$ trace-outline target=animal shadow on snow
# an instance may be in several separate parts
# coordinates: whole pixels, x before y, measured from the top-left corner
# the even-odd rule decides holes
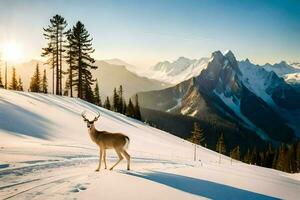
[[[146,172],[135,172],[121,171],[122,173],[135,176],[141,178],[156,182],[182,191],[203,197],[214,199],[261,199],[265,200],[272,199],[278,199],[273,197],[241,189],[221,184],[205,180],[174,174],[163,172],[156,171]]]

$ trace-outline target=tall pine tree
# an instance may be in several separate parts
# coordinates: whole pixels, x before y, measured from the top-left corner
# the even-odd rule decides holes
[[[47,47],[43,48],[43,52],[41,56],[50,57],[51,62],[53,69],[55,68],[56,78],[55,85],[56,83],[56,88],[55,93],[58,95],[62,95],[62,76],[63,72],[62,65],[62,61],[64,49],[63,50],[64,37],[67,33],[63,31],[66,28],[67,24],[66,20],[61,16],[59,15],[55,15],[50,20],[50,26],[49,24],[47,28],[44,28],[44,36],[45,38],[48,42]]]
[[[72,81],[76,87],[78,97],[82,99],[88,100],[92,93],[91,87],[95,80],[94,80],[92,76],[91,69],[97,69],[97,66],[93,65],[95,61],[91,56],[94,51],[92,44],[92,38],[90,38],[90,35],[83,24],[79,21],[74,25],[67,41],[71,42],[73,58],[76,58],[75,63],[72,68],[72,72],[74,70],[76,74],[73,81]]]
[[[74,84],[73,81],[75,75],[74,66],[76,63],[76,55],[74,49],[74,44],[76,44],[72,42],[72,29],[71,29],[67,31],[67,44],[65,45],[66,51],[66,56],[65,56],[67,64],[68,64],[67,77],[66,85],[66,89],[69,89],[70,91],[70,97],[73,97],[73,88]]]

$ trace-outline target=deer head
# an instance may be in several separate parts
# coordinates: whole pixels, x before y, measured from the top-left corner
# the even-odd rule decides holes
[[[91,128],[91,126],[95,123],[93,122],[97,121],[100,116],[100,113],[98,113],[98,115],[92,120],[88,120],[85,115],[85,110],[81,115],[86,123],[87,123],[87,128]]]

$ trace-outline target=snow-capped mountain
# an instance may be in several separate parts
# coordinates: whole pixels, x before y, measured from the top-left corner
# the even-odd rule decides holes
[[[202,70],[206,67],[208,62],[208,58],[195,59],[191,59],[183,57],[179,57],[178,59],[173,62],[166,61],[157,63],[156,65],[152,66],[149,70],[144,73],[144,75],[150,78],[158,80],[172,84],[177,84],[183,81],[199,75]]]
[[[200,75],[179,84],[171,88],[159,91],[153,92],[140,93],[140,97],[141,105],[147,108],[188,115],[207,120],[216,119],[223,121],[232,121],[254,131],[262,138],[267,140],[284,141],[290,141],[293,139],[295,130],[288,126],[289,120],[291,115],[298,115],[297,120],[300,115],[293,112],[300,109],[300,96],[294,89],[281,78],[276,75],[273,71],[269,72],[263,68],[252,64],[248,59],[239,63],[232,52],[228,51],[223,55],[220,51],[216,51],[212,55],[206,67],[201,71]]]
[[[262,67],[268,71],[274,71],[277,75],[281,77],[288,74],[300,72],[300,63],[292,63],[290,64],[284,61],[279,62],[281,63],[277,63],[272,65],[268,63],[262,66]]]
[[[207,58],[195,59],[191,59],[183,57],[179,57],[178,59],[173,62],[166,61],[160,62],[153,66],[148,70],[138,74],[154,79],[172,84],[177,84],[181,82],[197,76],[201,73],[202,70],[206,68],[209,59]],[[270,64],[268,63],[264,65],[255,65],[257,68],[263,68],[270,73],[271,71],[275,72],[277,76],[284,78],[286,82],[293,84],[298,84],[300,81],[296,76],[300,71],[300,63],[288,63],[284,61],[279,62],[281,63]],[[238,64],[244,66],[251,62],[247,59],[242,61],[238,61]],[[135,69],[129,66],[128,70],[133,70]]]

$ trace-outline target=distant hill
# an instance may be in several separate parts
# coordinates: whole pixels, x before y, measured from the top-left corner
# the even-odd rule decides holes
[[[100,94],[103,100],[105,96],[111,96],[113,91],[114,87],[119,87],[119,85],[123,85],[125,99],[126,98],[130,97],[138,92],[163,89],[172,85],[164,83],[160,81],[146,78],[138,75],[128,70],[127,67],[132,66],[131,69],[135,66],[126,63],[128,66],[126,67],[124,61],[113,59],[109,61],[116,64],[110,64],[104,61],[97,61],[95,63],[98,67],[98,69],[92,71],[94,78],[97,78],[99,83],[100,89]],[[48,65],[44,65],[43,61],[35,60],[30,61],[15,65],[18,78],[20,75],[23,82],[24,90],[27,91],[29,87],[30,81],[35,69],[36,65],[39,64],[41,73],[41,75],[44,69],[47,69],[48,87],[49,92],[52,92],[52,71]],[[12,67],[10,66],[8,70],[8,83],[11,79],[11,75]],[[62,83],[65,84],[65,78]],[[4,72],[2,67],[2,74]]]

